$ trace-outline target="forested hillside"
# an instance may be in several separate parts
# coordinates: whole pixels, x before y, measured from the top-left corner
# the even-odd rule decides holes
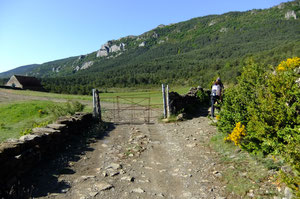
[[[45,63],[33,69],[29,74],[43,78],[42,82],[48,90],[54,92],[88,94],[92,88],[96,87],[103,89],[110,87],[126,87],[150,85],[151,86],[163,83],[182,85],[197,85],[208,86],[213,78],[220,75],[225,83],[235,83],[246,60],[251,57],[255,60],[265,64],[278,65],[281,60],[300,55],[300,1],[296,0],[263,10],[253,10],[245,12],[231,12],[221,15],[213,15],[196,18],[184,22],[168,25],[162,25],[139,36],[132,36],[110,41],[97,52],[86,55]]]
[[[39,66],[38,64],[34,64],[30,65],[27,65],[18,67],[14,69],[10,70],[6,72],[0,73],[0,78],[7,78],[15,74],[24,74],[26,75],[27,73],[31,73],[31,71],[35,70],[33,69]]]

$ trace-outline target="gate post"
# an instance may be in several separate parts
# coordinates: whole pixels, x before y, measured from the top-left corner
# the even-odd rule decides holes
[[[166,97],[165,86],[166,85],[162,84],[162,88],[163,102],[163,110],[164,118],[167,118],[166,103]]]
[[[166,96],[166,100],[167,112],[167,116],[169,119],[170,115],[170,110],[169,95],[169,86],[167,85]]]
[[[98,89],[96,89],[96,100],[97,104],[96,105],[97,109],[96,107],[97,110],[99,121],[102,121],[101,110],[100,102],[100,98]]]
[[[96,107],[95,94],[95,89],[92,89],[93,99],[93,116],[95,119],[96,115]]]
[[[98,121],[102,121],[101,112],[100,100],[99,95],[99,91],[96,89],[91,90],[93,91],[93,117],[95,118],[100,120]]]

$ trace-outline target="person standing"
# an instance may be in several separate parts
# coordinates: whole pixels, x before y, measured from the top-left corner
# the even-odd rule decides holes
[[[219,81],[215,81],[213,84],[211,94],[211,117],[214,117],[215,103],[218,102],[216,101],[220,99],[221,95],[221,87],[218,82]]]

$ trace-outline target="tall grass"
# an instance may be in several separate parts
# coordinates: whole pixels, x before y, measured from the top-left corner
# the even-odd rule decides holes
[[[60,116],[67,115],[71,115],[78,111],[81,111],[86,107],[78,102],[58,103],[47,101],[26,101],[24,102],[17,102],[5,104],[0,104],[0,142],[1,142],[9,138],[17,138],[23,135],[31,132],[31,128],[37,126],[41,126],[41,124],[46,124],[55,120]]]

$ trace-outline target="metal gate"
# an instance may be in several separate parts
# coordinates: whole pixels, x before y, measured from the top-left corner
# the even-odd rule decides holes
[[[114,97],[106,98],[102,97],[101,100],[101,106],[102,118],[104,121],[111,122],[119,124],[148,124],[153,123],[152,111],[153,111],[150,106],[150,97],[125,97],[118,96]]]

